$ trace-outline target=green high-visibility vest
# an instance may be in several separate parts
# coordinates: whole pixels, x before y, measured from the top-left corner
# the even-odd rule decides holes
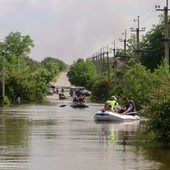
[[[114,108],[116,103],[116,101],[110,100],[108,100],[107,103],[111,105],[112,108]]]

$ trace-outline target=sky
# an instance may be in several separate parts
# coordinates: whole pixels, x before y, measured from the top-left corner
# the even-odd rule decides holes
[[[139,29],[145,28],[145,31],[140,31],[140,36],[146,34],[153,26],[159,24],[159,15],[163,12],[155,10],[155,5],[159,5],[162,10],[166,5],[166,0],[0,0],[0,42],[11,32],[19,32],[24,36],[29,35],[33,41],[35,46],[29,55],[33,60],[41,61],[45,58],[48,57],[56,58],[70,65],[75,61],[80,58],[85,60],[90,57],[104,47],[108,47],[113,48],[113,43],[115,40],[115,48],[123,48],[123,44],[119,39],[125,39],[125,31],[127,40],[133,32],[130,31],[130,27],[136,29],[138,25],[137,19],[139,15]]]

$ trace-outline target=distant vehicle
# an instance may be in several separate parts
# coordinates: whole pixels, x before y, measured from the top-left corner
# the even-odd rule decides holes
[[[53,92],[53,93],[57,93],[57,90],[55,86],[53,85],[51,85],[50,88],[52,88]]]
[[[90,96],[91,93],[87,90],[85,89],[81,90],[79,90],[79,93],[83,95]]]
[[[74,93],[77,97],[78,96],[83,95],[90,96],[91,93],[87,90],[86,89],[85,87],[80,86],[76,87],[71,87],[70,90],[70,94],[69,92],[70,96],[73,96]]]
[[[47,95],[53,95],[54,93],[52,88],[49,88],[47,92]]]

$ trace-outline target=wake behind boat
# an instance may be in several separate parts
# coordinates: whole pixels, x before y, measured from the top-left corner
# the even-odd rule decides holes
[[[116,112],[108,111],[97,111],[97,112],[94,117],[94,121],[129,121],[140,120],[140,117],[136,115],[136,112],[130,112],[127,114],[126,115],[117,113]]]

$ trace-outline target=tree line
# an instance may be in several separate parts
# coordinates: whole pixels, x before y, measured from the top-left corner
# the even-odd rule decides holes
[[[46,95],[47,90],[49,87],[51,82],[55,79],[56,75],[67,68],[67,65],[62,61],[58,59],[51,57],[47,57],[40,62],[34,60],[29,57],[31,50],[34,46],[33,40],[31,39],[29,35],[24,36],[19,32],[12,32],[5,37],[3,42],[0,42],[0,56],[1,54],[0,61],[0,69],[2,70],[0,74],[0,83],[5,83],[5,96],[1,95],[1,104],[15,103],[18,97],[20,97],[21,101],[34,102],[40,102],[44,100]],[[3,86],[0,86],[0,91],[3,92]],[[3,75],[6,78],[3,81]]]

